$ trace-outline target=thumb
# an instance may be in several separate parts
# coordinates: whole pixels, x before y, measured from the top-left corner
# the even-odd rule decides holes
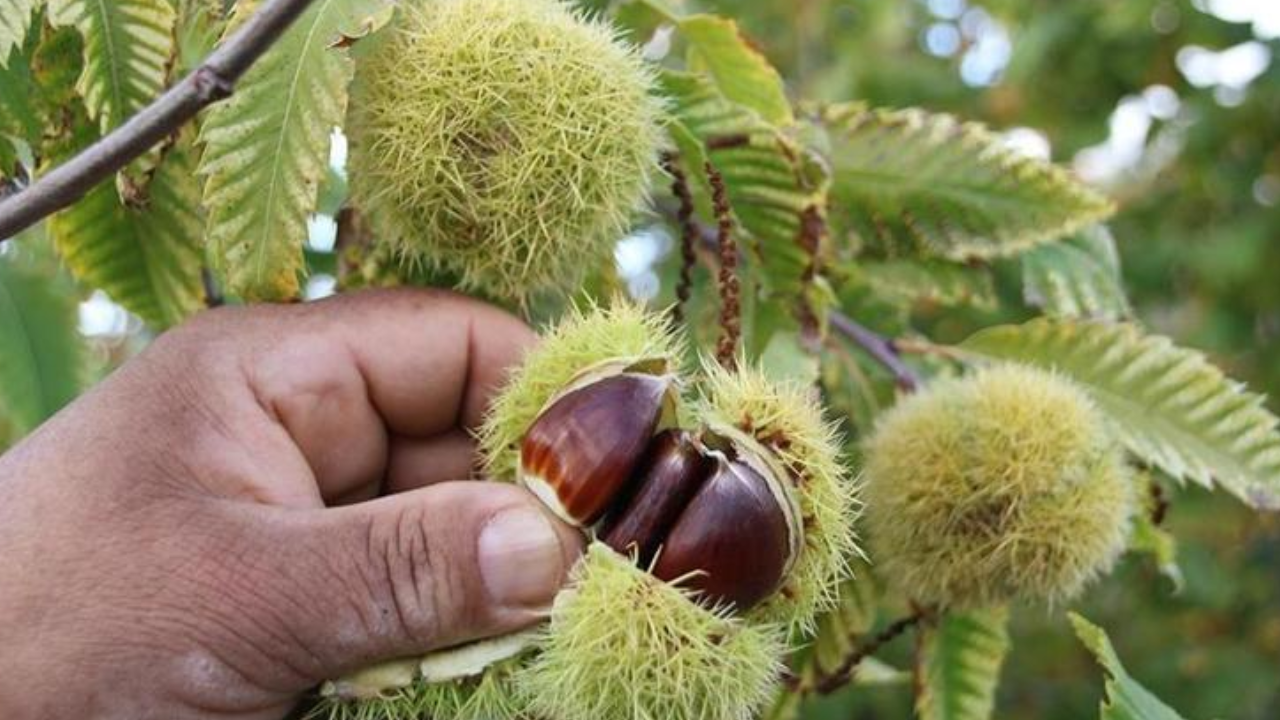
[[[485,482],[452,482],[343,507],[305,512],[280,510],[291,518],[275,523],[266,576],[254,597],[272,599],[281,607],[263,608],[265,616],[290,625],[270,635],[290,646],[281,662],[309,683],[337,676],[381,660],[418,654],[482,637],[513,631],[544,618],[582,547],[582,534],[551,516],[529,492],[511,485]]]

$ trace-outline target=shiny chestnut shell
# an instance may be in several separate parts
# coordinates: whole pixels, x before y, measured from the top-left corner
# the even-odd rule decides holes
[[[641,566],[649,565],[661,544],[714,467],[714,460],[704,452],[690,433],[674,429],[661,432],[653,440],[637,471],[629,494],[611,514],[599,535],[600,539],[620,553],[635,555]]]
[[[546,406],[528,430],[521,444],[520,478],[552,511],[573,525],[595,528],[599,541],[632,558],[657,577],[694,591],[700,603],[745,612],[778,590],[803,549],[799,504],[775,459],[750,436],[733,427],[713,425],[694,433],[668,428],[674,415],[674,379],[637,363],[607,362],[585,371]]]
[[[583,384],[554,399],[527,431],[521,447],[521,479],[552,511],[571,524],[586,526],[594,524],[612,507],[632,476],[670,405],[671,380],[668,376],[623,372]]]
[[[740,612],[752,607],[776,591],[781,585],[793,563],[798,529],[768,478],[746,463],[721,456],[716,456],[713,470],[681,514],[667,535],[652,570],[656,577],[696,591],[713,604],[730,604]]]

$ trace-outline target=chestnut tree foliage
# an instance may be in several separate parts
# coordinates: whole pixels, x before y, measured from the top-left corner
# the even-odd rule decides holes
[[[848,462],[857,467],[860,441],[897,397],[941,376],[995,361],[1014,361],[1052,370],[1077,382],[1095,402],[1156,498],[1134,524],[1129,547],[1180,583],[1176,542],[1160,522],[1166,497],[1190,483],[1222,491],[1259,512],[1280,510],[1280,431],[1263,397],[1228,377],[1199,352],[1147,328],[1126,295],[1117,247],[1130,239],[1107,227],[1117,202],[1058,165],[1022,154],[990,127],[926,107],[881,107],[870,98],[812,99],[774,67],[733,18],[664,0],[618,0],[602,10],[651,62],[663,100],[668,163],[684,180],[676,189],[669,174],[657,175],[651,206],[634,219],[636,230],[658,228],[677,247],[658,260],[657,308],[677,302],[680,275],[692,274],[682,325],[697,349],[710,354],[724,330],[716,226],[728,220],[736,243],[743,353],[773,374],[818,385],[849,440]],[[121,358],[92,352],[77,331],[76,301],[100,290],[158,334],[214,302],[301,301],[308,275],[332,275],[339,291],[375,285],[452,283],[457,279],[390,261],[345,195],[344,171],[330,164],[331,147],[348,114],[362,50],[396,15],[388,0],[316,0],[239,83],[235,92],[74,204],[0,246],[0,444],[19,440]],[[0,11],[0,178],[7,191],[21,187],[118,126],[191,69],[260,5],[253,0],[6,0]],[[915,714],[928,720],[980,720],[998,715],[997,686],[1011,645],[1010,615],[1039,609],[1001,607],[935,614],[884,591],[871,556],[845,586],[841,607],[823,618],[816,640],[790,660],[792,674],[768,715],[779,720],[807,715],[824,696],[892,684],[914,697]],[[1163,720],[1181,716],[1139,684],[1143,658],[1130,658],[1131,676],[1099,626],[1054,608],[1062,633],[1076,632],[1108,676],[1100,717]],[[541,296],[513,308],[535,322],[553,319],[572,303],[607,299],[627,289],[612,256],[586,258],[590,280],[572,297]],[[338,218],[336,250],[308,243],[309,219]],[[914,650],[880,656],[896,632],[915,633]],[[709,167],[723,180],[730,215],[717,211]]]

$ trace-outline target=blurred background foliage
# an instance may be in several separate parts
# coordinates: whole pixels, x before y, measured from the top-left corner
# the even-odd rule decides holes
[[[1231,374],[1270,396],[1273,411],[1280,396],[1280,51],[1280,1],[1255,0],[718,0],[705,6],[737,19],[786,77],[795,96],[816,101],[860,100],[889,107],[920,106],[986,122],[1025,152],[1051,157],[1111,194],[1122,208],[1111,224],[1137,318],[1152,329],[1207,352]],[[1222,496],[1191,489],[1177,491],[1167,522],[1178,539],[1185,587],[1178,593],[1148,559],[1130,554],[1115,577],[1092,590],[1077,609],[1107,629],[1133,675],[1188,718],[1280,718],[1280,523]],[[1100,673],[1062,620],[1060,609],[1025,609],[1015,615],[1013,650],[1005,668],[995,717],[1057,719],[1094,717],[1101,693]],[[910,717],[911,695],[906,687],[856,687],[814,703],[803,716],[816,719]],[[953,340],[995,318],[948,313],[928,334]],[[885,658],[907,663],[904,647]],[[869,307],[858,318],[877,325]]]
[[[1280,397],[1280,57],[1280,0],[701,0],[688,6],[733,17],[784,75],[793,98],[821,103],[855,99],[887,107],[919,106],[986,122],[1020,150],[1066,164],[1117,199],[1121,209],[1111,223],[1136,317],[1154,330],[1209,353],[1227,372],[1273,398]],[[1094,588],[1076,609],[1107,629],[1134,677],[1189,718],[1280,718],[1280,522],[1221,495],[1187,488],[1175,493],[1167,524],[1177,537],[1184,585],[1178,593],[1147,557],[1130,554],[1114,578]],[[99,292],[84,292],[59,268],[38,228],[0,247],[0,322],[30,346],[31,357],[58,357],[57,363],[26,363],[0,381],[37,388],[0,423],[0,449],[147,343],[150,331]],[[1101,692],[1101,672],[1067,627],[1060,607],[1015,613],[1013,650],[1005,668],[995,717],[1059,719],[1095,717]],[[816,719],[910,717],[912,696],[901,682],[881,686],[860,684],[810,704],[803,717]],[[333,216],[341,200],[342,178],[331,174],[308,240],[309,298],[333,292]],[[916,306],[915,324],[940,341],[958,340],[979,327],[1010,319],[994,308],[1019,303],[975,303],[965,312],[937,312],[927,302]],[[892,335],[903,326],[896,314],[847,295],[841,302],[859,321]],[[996,265],[996,294],[1018,287],[1018,265]],[[882,657],[901,666],[908,662],[908,646],[901,642]],[[890,398],[850,398],[848,410]],[[208,42],[183,38],[195,57]],[[0,80],[0,94],[17,86]]]

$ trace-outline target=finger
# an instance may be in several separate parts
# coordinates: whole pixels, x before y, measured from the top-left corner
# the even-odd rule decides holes
[[[464,430],[455,430],[425,439],[398,437],[392,439],[384,487],[386,493],[402,492],[446,481],[476,479],[478,472],[478,461],[476,442],[470,433]]]
[[[388,467],[389,437],[424,439],[478,425],[492,394],[535,335],[522,323],[504,312],[478,302],[447,293],[416,290],[365,292],[274,312],[254,324],[255,343],[249,343],[247,382],[257,402],[287,433],[313,471],[322,496],[327,500],[367,489],[381,480]],[[419,477],[438,477],[459,467],[455,456],[441,458],[440,472],[424,468]],[[416,474],[400,468],[397,478]],[[419,452],[418,461],[432,460]]]
[[[470,433],[462,430],[455,430],[426,439],[391,437],[386,473],[381,485],[365,484],[345,494],[331,498],[327,505],[338,506],[367,501],[382,494],[398,493],[429,486],[440,482],[477,479],[478,456],[475,442]]]
[[[260,538],[254,564],[229,591],[242,592],[233,605],[270,636],[256,643],[278,648],[288,656],[275,659],[277,665],[297,668],[304,682],[332,678],[379,660],[412,655],[478,638],[516,630],[544,617],[582,547],[582,534],[553,518],[532,495],[515,486],[496,483],[444,483],[347,507],[303,512],[264,507],[248,521],[254,527],[243,532]],[[295,609],[286,615],[276,611],[282,607]]]

